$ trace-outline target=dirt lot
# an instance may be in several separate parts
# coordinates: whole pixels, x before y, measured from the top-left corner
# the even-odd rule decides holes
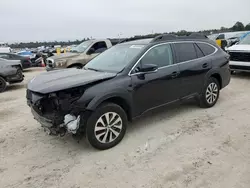
[[[35,75],[41,73],[41,69],[27,70],[24,83],[9,87],[7,92],[0,94],[0,188],[11,188],[24,187],[35,188],[66,188],[105,187],[110,188],[117,187],[121,188],[138,187],[150,188],[173,187],[221,188],[225,187],[250,188],[250,101],[250,75],[238,75],[233,77],[230,85],[221,92],[221,96],[216,106],[210,109],[201,109],[191,102],[182,105],[158,110],[138,120],[129,126],[126,136],[120,144],[110,150],[98,151],[89,146],[83,139],[79,144],[69,136],[61,138],[46,135],[32,116],[25,100],[25,84]]]

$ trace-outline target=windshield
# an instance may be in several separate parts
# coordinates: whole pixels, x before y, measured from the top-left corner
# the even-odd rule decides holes
[[[249,34],[238,43],[240,44],[245,44],[250,45],[250,34]]]
[[[124,44],[122,45],[118,45],[111,48],[102,53],[90,61],[85,67],[85,69],[90,69],[98,71],[110,72],[114,72],[117,73],[121,71],[125,68],[125,66],[129,64],[133,58],[140,53],[144,46],[145,45],[138,45]]]
[[[89,41],[85,41],[80,44],[70,51],[72,52],[81,53],[85,51],[88,47],[91,43],[92,45],[92,41],[88,40]]]

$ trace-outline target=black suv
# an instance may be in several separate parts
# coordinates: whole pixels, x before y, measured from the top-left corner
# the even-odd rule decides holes
[[[34,116],[50,134],[59,135],[63,135],[67,132],[73,133],[74,137],[78,138],[85,135],[92,146],[99,149],[107,149],[113,147],[121,141],[126,131],[127,123],[136,117],[140,116],[146,112],[161,106],[180,101],[184,99],[197,98],[201,107],[210,107],[214,106],[218,99],[220,90],[230,83],[229,55],[205,36],[194,34],[186,37],[178,37],[170,35],[162,35],[152,39],[147,39],[125,42],[117,45],[109,49],[92,60],[82,69],[67,69],[44,73],[34,78],[29,82],[27,90],[27,100],[32,112]]]

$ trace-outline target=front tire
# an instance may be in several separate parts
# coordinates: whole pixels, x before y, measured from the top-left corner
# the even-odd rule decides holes
[[[98,149],[103,150],[111,148],[118,144],[123,138],[125,134],[128,120],[127,121],[127,116],[125,112],[120,106],[113,103],[105,103],[99,107],[92,113],[87,121],[86,129],[86,133],[87,139],[92,146]]]
[[[83,69],[82,68],[84,67],[81,65],[74,65],[69,68]]]
[[[202,93],[200,97],[200,106],[204,108],[208,108],[213,107],[216,103],[219,97],[220,91],[220,86],[218,80],[216,78],[210,77],[207,82],[203,89]]]
[[[6,90],[7,84],[4,78],[0,77],[0,93]]]

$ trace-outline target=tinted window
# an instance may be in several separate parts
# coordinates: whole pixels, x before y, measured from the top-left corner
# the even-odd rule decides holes
[[[95,51],[95,53],[100,53],[105,50],[107,49],[107,47],[106,42],[102,41],[100,42],[98,42],[94,44],[91,48],[93,48]]]
[[[195,44],[195,48],[197,55],[198,58],[204,57],[204,55],[200,48]]]
[[[141,60],[141,65],[146,64],[155,64],[159,66],[157,67],[161,67],[173,64],[173,60],[171,48],[169,44],[167,44],[163,45],[157,46],[153,48],[145,54],[145,55]]]
[[[225,39],[225,34],[221,34],[215,39],[217,40],[221,39]]]
[[[215,49],[215,48],[207,44],[203,43],[197,43],[198,46],[202,51],[205,55],[209,55],[213,53],[214,53]]]
[[[9,55],[7,54],[0,54],[0,58],[9,58]]]
[[[174,44],[177,55],[179,58],[178,57],[178,62],[183,62],[195,59],[197,58],[196,53],[196,51],[193,43],[178,43]]]

